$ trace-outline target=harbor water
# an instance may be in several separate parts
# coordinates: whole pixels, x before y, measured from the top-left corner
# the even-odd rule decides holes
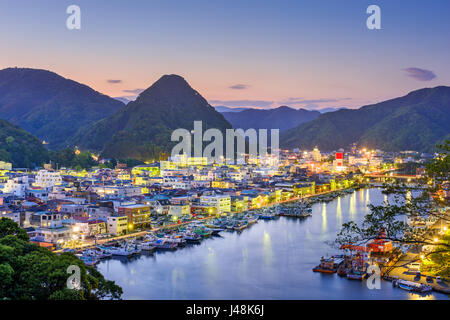
[[[108,279],[116,281],[124,290],[123,299],[324,299],[448,299],[447,295],[434,293],[427,295],[421,295],[394,288],[390,282],[381,281],[381,289],[368,290],[365,281],[348,280],[333,274],[312,273],[312,268],[318,264],[321,257],[339,252],[328,244],[334,240],[343,223],[352,220],[360,222],[369,211],[367,204],[380,204],[385,198],[380,189],[362,189],[351,194],[340,197],[328,203],[318,203],[313,205],[312,216],[304,219],[281,217],[276,220],[260,221],[240,233],[223,231],[220,237],[212,237],[197,245],[191,245],[173,252],[160,252],[153,254],[144,254],[132,259],[111,259],[102,261],[96,268]]]

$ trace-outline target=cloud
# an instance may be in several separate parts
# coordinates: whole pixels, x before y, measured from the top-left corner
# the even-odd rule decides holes
[[[122,83],[122,80],[118,79],[107,79],[106,81],[111,84],[115,84]]]
[[[429,70],[412,67],[407,68],[403,69],[406,73],[407,76],[415,79],[421,81],[429,81],[437,77],[434,73],[434,72]]]
[[[145,90],[146,89],[138,88],[136,89],[126,89],[122,91],[124,92],[138,95],[139,94]]]
[[[228,88],[236,90],[242,90],[247,89],[251,86],[243,84],[242,84],[235,84],[237,85],[233,85]]]
[[[273,105],[274,101],[258,100],[209,100],[210,104],[215,105],[222,105],[230,107],[258,107],[263,108],[268,107]]]

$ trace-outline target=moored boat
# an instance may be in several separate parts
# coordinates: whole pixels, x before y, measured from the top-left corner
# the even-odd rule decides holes
[[[176,244],[172,242],[168,242],[164,239],[158,239],[154,241],[149,243],[151,245],[155,247],[156,247],[157,250],[172,250],[172,251],[177,249],[177,244]]]
[[[113,246],[109,247],[99,246],[99,248],[100,248],[106,252],[114,256],[124,256],[129,257],[134,255],[140,253],[141,249],[136,248],[136,246],[123,245],[117,247]]]
[[[392,283],[394,287],[398,287],[404,290],[408,291],[412,291],[422,293],[424,293],[432,291],[432,287],[431,286],[420,283],[418,283],[401,279],[394,279]]]
[[[82,260],[84,264],[89,266],[93,266],[99,263],[100,261],[101,260],[93,256],[87,255],[79,255],[78,257]]]
[[[327,258],[322,257],[320,261],[320,264],[312,269],[314,271],[312,272],[331,273],[336,273],[338,269],[339,266],[343,263],[343,259],[341,258],[337,258],[333,257]]]

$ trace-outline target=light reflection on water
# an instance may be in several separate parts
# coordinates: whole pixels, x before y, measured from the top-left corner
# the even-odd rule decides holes
[[[327,229],[327,210],[326,212],[327,205],[328,204],[324,203],[322,205],[322,232],[325,233],[326,233]]]
[[[263,249],[264,261],[266,266],[270,266],[272,264],[273,260],[273,253],[272,248],[270,234],[265,231],[264,230],[263,241]]]
[[[356,191],[352,193],[350,197],[350,206],[349,211],[350,209],[351,220],[353,220],[355,219],[356,207]]]
[[[336,226],[339,227],[342,225],[342,214],[341,201],[341,197],[338,197],[337,200],[337,206],[336,213],[337,217]]]
[[[382,281],[381,290],[368,290],[364,282],[347,280],[334,275],[313,273],[312,268],[318,264],[321,256],[337,253],[336,249],[330,247],[326,242],[334,240],[341,224],[353,219],[358,223],[368,211],[367,202],[368,197],[375,204],[381,204],[384,198],[379,189],[358,191],[325,204],[319,203],[313,206],[312,216],[302,220],[293,218],[282,217],[273,221],[261,221],[240,233],[223,232],[222,236],[204,240],[201,244],[187,247],[181,250],[151,255],[142,255],[133,261],[110,259],[102,262],[97,266],[107,279],[116,281],[124,290],[123,299],[420,299],[449,299],[444,295],[434,295],[423,296],[412,294],[397,288],[393,288],[390,282]]]

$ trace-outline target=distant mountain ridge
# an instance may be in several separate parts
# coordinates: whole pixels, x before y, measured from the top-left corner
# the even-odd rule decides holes
[[[321,113],[333,112],[335,111],[349,109],[345,107],[329,107],[327,108],[320,109],[316,110],[319,111]]]
[[[323,114],[311,122],[305,123],[284,133],[280,139],[281,146],[287,148],[312,148],[317,145],[320,149],[329,151],[348,146],[355,142],[362,146],[381,149],[387,151],[412,150],[427,152],[433,152],[435,144],[450,138],[450,87],[441,86],[433,88],[426,88],[414,91],[404,96],[357,109],[340,110]]]
[[[172,132],[176,129],[181,128],[193,131],[194,120],[199,120],[203,121],[203,130],[210,128],[217,128],[223,132],[227,129],[232,128],[223,115],[218,112],[196,91],[181,77],[177,75],[165,75],[140,94],[136,100],[128,103],[125,107],[109,117],[100,121],[71,139],[71,144],[82,148],[101,152],[101,157],[132,158],[146,161],[152,159],[157,159],[161,154],[167,155],[175,143],[170,142]]]
[[[285,106],[279,106],[281,107],[270,109],[248,109],[238,112],[223,112],[224,117],[230,122],[235,129],[239,128],[246,129],[250,128],[259,129],[279,129],[281,132],[295,127],[305,122],[313,120],[319,116],[321,112],[302,109],[296,109]]]
[[[67,139],[74,135],[77,131],[97,121],[110,115],[124,107],[123,103],[100,93],[83,84],[62,77],[52,72],[45,70],[25,68],[7,68],[0,71],[0,117],[20,126],[40,139],[49,142],[49,147],[55,149],[65,146]]]
[[[239,112],[250,109],[251,108],[235,108],[224,106],[214,106],[215,110],[221,113],[228,112]]]

